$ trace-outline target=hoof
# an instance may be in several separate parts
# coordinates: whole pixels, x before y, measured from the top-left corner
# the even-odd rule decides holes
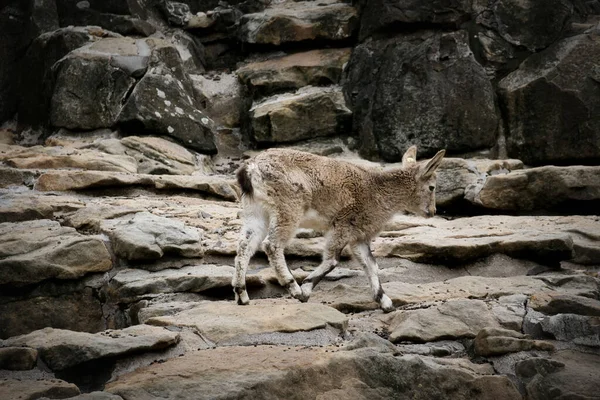
[[[384,313],[388,313],[394,311],[395,309],[391,300],[388,296],[384,294],[380,302],[380,306]]]
[[[238,305],[248,305],[249,303],[249,297],[246,291],[244,291],[239,294],[237,292],[233,292],[235,293],[235,300]]]

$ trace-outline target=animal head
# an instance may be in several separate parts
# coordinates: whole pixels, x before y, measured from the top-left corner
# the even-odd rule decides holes
[[[436,179],[437,181],[436,171],[440,165],[445,154],[445,150],[439,151],[430,161],[416,162],[417,146],[411,146],[404,154],[402,160],[402,168],[411,171],[414,181],[414,191],[406,208],[406,211],[424,217],[433,217],[436,212],[435,199]]]

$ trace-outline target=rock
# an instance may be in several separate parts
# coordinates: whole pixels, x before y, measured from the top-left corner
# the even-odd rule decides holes
[[[522,162],[518,160],[488,160],[449,158],[444,158],[437,172],[436,203],[436,207],[449,208],[465,199],[472,202],[473,193],[480,189],[483,184],[488,178],[523,168]]]
[[[14,222],[31,220],[36,219],[51,219],[56,215],[76,211],[86,205],[80,200],[70,196],[45,196],[40,193],[0,191],[0,220],[7,222]]]
[[[543,314],[529,309],[524,319],[523,332],[537,338],[545,338],[549,337],[561,341],[566,341],[581,345],[593,347],[600,347],[600,317],[594,316],[588,316],[573,314],[560,314],[549,316]]]
[[[108,235],[116,255],[127,260],[143,260],[161,258],[166,253],[172,253],[187,257],[197,257],[202,255],[200,236],[195,228],[188,227],[180,221],[154,215],[146,211],[132,215],[127,215],[122,217],[101,222],[100,229]]]
[[[361,25],[359,37],[361,41],[379,31],[388,28],[400,25],[410,26],[410,24],[438,25],[441,27],[457,27],[462,23],[470,19],[471,14],[472,2],[463,0],[440,2],[425,3],[412,0],[377,0],[375,1],[363,1],[364,8],[361,13]]]
[[[110,270],[112,266],[111,257],[102,239],[96,236],[85,236],[78,233],[73,228],[61,227],[58,222],[47,220],[37,220],[17,223],[0,223],[0,284],[9,284],[19,286],[35,283],[49,278],[66,279],[74,279],[79,278],[90,272],[101,272]]]
[[[178,80],[172,75],[165,71],[164,74],[148,73],[136,86],[119,117],[119,122],[125,131],[135,133],[143,131],[157,135],[164,135],[173,137],[189,148],[208,154],[216,154],[216,148],[213,137],[216,127],[214,122],[198,109],[192,97],[193,93],[178,85]]]
[[[0,370],[29,370],[34,368],[37,360],[38,351],[34,349],[23,347],[4,347],[0,349]]]
[[[32,400],[41,398],[45,396],[51,398],[58,399],[71,398],[81,393],[76,385],[59,379],[44,379],[32,380],[10,379],[0,380],[0,398],[7,399]],[[18,393],[19,397],[14,396]]]
[[[597,397],[600,390],[600,382],[597,377],[598,364],[600,360],[598,355],[577,352],[572,350],[563,350],[554,354],[551,359],[533,358],[516,363],[516,372],[526,385],[527,398],[534,400],[539,400],[551,398],[567,398],[592,399]]]
[[[205,108],[206,113],[217,123],[226,127],[234,128],[240,125],[241,114],[244,103],[242,88],[237,78],[234,74],[223,73],[211,77],[207,77],[200,75],[191,75],[195,91],[199,94],[202,99],[201,103],[206,103]]]
[[[578,208],[585,202],[598,202],[600,198],[600,167],[570,166],[566,167],[544,166],[542,167],[512,171],[506,174],[499,174],[487,177],[479,191],[467,197],[473,203],[489,209],[502,210],[528,211],[535,210],[548,210],[573,204],[573,208]],[[553,196],[548,197],[548,187],[552,187]]]
[[[449,33],[430,31],[399,35],[389,39],[373,40],[357,46],[353,51],[348,67],[348,78],[344,86],[344,91],[354,112],[353,129],[358,136],[361,155],[368,158],[381,158],[386,161],[400,161],[403,154],[410,145],[417,145],[422,156],[431,156],[441,149],[446,149],[448,154],[490,149],[495,145],[499,119],[494,98],[494,90],[483,68],[475,59],[469,47],[467,33],[463,30]]]
[[[111,283],[111,291],[119,302],[129,302],[139,296],[155,294],[182,292],[201,292],[216,288],[231,288],[231,278],[235,270],[231,266],[207,264],[205,265],[196,265],[183,267],[179,269],[167,269],[160,271],[152,272],[136,269],[126,269],[116,274]],[[265,284],[260,277],[248,277],[248,286],[261,286]]]
[[[347,328],[347,319],[345,315],[330,307],[319,304],[284,303],[267,300],[260,301],[256,300],[249,307],[243,307],[231,302],[203,302],[190,309],[184,310],[170,316],[159,316],[150,318],[145,322],[152,325],[167,326],[171,325],[196,328],[209,340],[217,344],[242,336],[254,335],[262,333],[307,331],[330,326],[342,332]]]
[[[11,146],[7,149],[0,152],[0,161],[4,161],[9,166],[17,168],[32,169],[38,168],[47,169],[77,169],[107,171],[126,172],[137,172],[138,168],[135,158],[125,155],[113,155],[93,150],[83,149],[71,149],[60,147],[37,146],[24,148],[19,146]]]
[[[524,317],[526,313],[526,309],[525,304],[528,297],[522,294],[514,294],[512,295],[498,297],[498,304],[492,304],[491,310],[494,315],[502,327],[511,330],[521,332]]]
[[[34,292],[25,298],[0,298],[0,338],[6,338],[29,333],[36,330],[48,327],[88,332],[97,332],[107,328],[106,316],[103,311],[103,303],[95,289],[89,287],[62,294],[52,293],[38,293]]]
[[[42,174],[35,184],[36,189],[42,191],[73,191],[97,188],[134,187],[153,187],[157,189],[187,189],[201,192],[228,200],[237,200],[238,196],[234,181],[217,176],[182,176],[130,174],[94,171],[64,171],[47,172]]]
[[[531,56],[520,65],[518,69],[501,80],[498,85],[500,98],[505,108],[508,129],[506,135],[508,156],[523,160],[526,164],[535,165],[547,164],[592,163],[600,158],[600,142],[598,122],[592,116],[599,112],[599,95],[595,89],[600,76],[595,66],[600,61],[600,38],[595,31],[561,40],[547,49]],[[522,112],[525,106],[529,112]]]
[[[121,139],[121,144],[141,155],[138,159],[138,173],[160,175],[164,174],[181,175],[191,175],[196,169],[196,157],[184,147],[169,140],[157,137],[148,137],[131,136]]]
[[[123,400],[122,397],[105,392],[95,391],[96,392],[85,393],[74,397],[70,397],[69,400]],[[39,400],[47,400],[47,398],[42,398]]]
[[[433,358],[416,356],[395,357],[388,353],[381,353],[376,349],[332,352],[327,349],[314,349],[297,347],[283,350],[276,347],[261,346],[257,347],[224,347],[196,352],[125,375],[107,385],[106,390],[132,400],[139,399],[138,393],[152,393],[151,398],[209,399],[218,397],[235,398],[251,397],[256,398],[295,398],[301,393],[300,397],[319,398],[394,399],[400,397],[426,399],[444,396],[456,399],[471,399],[474,391],[483,399],[517,399],[522,397],[507,377],[490,375],[480,372],[474,364],[452,362],[444,364]],[[290,383],[290,376],[301,377]],[[255,363],[267,358],[269,362]]]
[[[323,136],[328,136],[345,131],[350,121],[351,112],[346,106],[343,94],[339,88],[335,87],[324,88],[306,87],[293,94],[280,95],[268,98],[261,102],[254,104],[250,110],[251,126],[253,139],[260,143],[274,143],[290,142]]]
[[[88,361],[111,357],[120,357],[132,353],[156,350],[165,348],[175,344],[179,341],[179,334],[163,328],[145,325],[138,325],[119,330],[109,330],[94,334],[49,328],[36,331],[26,335],[11,338],[4,341],[4,345],[32,347],[38,350],[41,358],[52,370],[58,371],[81,364]]]
[[[268,44],[277,45],[288,42],[298,42],[310,40],[340,40],[350,38],[358,24],[357,10],[350,5],[334,0],[325,0],[320,3],[287,1],[273,4],[262,12],[243,15],[240,21],[240,31],[239,36],[240,40],[247,43]]]
[[[512,0],[501,0],[488,4],[482,1],[475,2],[474,9],[477,13],[477,23],[492,28],[502,39],[516,47],[527,48],[531,53],[544,49],[558,40],[564,33],[566,27],[574,11],[573,3],[567,0],[554,0],[543,5],[531,0],[519,2]]]
[[[49,124],[51,98],[53,93],[52,68],[55,63],[72,51],[86,44],[100,40],[104,37],[116,37],[121,36],[97,27],[67,27],[43,34],[38,37],[33,41],[24,57],[23,63],[28,67],[23,69],[20,82],[21,88],[18,94],[18,120],[20,124],[37,127]]]
[[[344,66],[350,58],[351,48],[341,49],[321,49],[291,54],[262,61],[249,63],[237,70],[236,74],[245,85],[258,95],[264,96],[288,90],[296,90],[305,86],[322,86],[339,84]]]
[[[22,72],[22,56],[26,51],[32,40],[43,33],[58,28],[58,21],[56,13],[56,7],[53,1],[43,0],[32,2],[26,2],[15,0],[10,0],[2,3],[0,9],[0,123],[13,117],[18,108],[17,100],[21,89],[19,85],[20,81],[19,77]]]
[[[516,331],[498,328],[494,328],[486,327],[480,331],[475,338],[474,343],[475,354],[485,357],[501,355],[512,352],[526,351],[534,349],[537,350],[550,351],[554,351],[554,345],[548,342],[533,340],[529,339],[526,335]]]
[[[125,206],[95,205],[89,204],[79,210],[64,217],[64,224],[80,230],[89,232],[100,233],[101,222],[108,219],[115,219],[126,215],[133,214],[145,211],[145,208],[132,208]]]
[[[554,285],[544,281],[545,277],[516,276],[503,278],[468,276],[462,276],[442,281],[419,284],[397,281],[387,282],[382,285],[386,293],[396,306],[454,299],[483,299],[496,298],[500,300],[503,297],[513,295],[529,295],[542,291],[555,291],[559,289],[564,292],[578,295],[595,296],[597,291],[597,281],[593,278],[583,281],[577,281],[577,276],[561,277],[566,279]],[[326,303],[337,309],[350,312],[375,309],[379,306],[372,300],[368,287],[354,287],[341,283],[326,291],[322,290],[315,291],[311,297],[311,301]],[[507,328],[514,324],[511,319],[516,317],[515,313],[519,313],[518,309],[510,313],[510,319],[506,318],[506,306],[512,302],[492,304],[493,312],[499,311],[498,318]]]
[[[596,299],[557,292],[543,292],[532,294],[527,305],[536,311],[551,315],[562,314],[576,314],[580,315],[600,317],[600,301]]]
[[[399,311],[394,314],[389,326],[390,336],[390,341],[395,342],[405,341],[424,342],[447,339],[472,338],[476,336],[479,331],[485,327],[497,327],[498,323],[484,301],[478,300],[468,300],[450,300],[440,306],[408,311]]]
[[[32,171],[20,170],[12,168],[0,166],[0,188],[5,188],[13,186],[33,186],[33,183],[39,175],[39,171]]]
[[[420,344],[402,344],[396,345],[396,349],[402,354],[416,354],[435,357],[462,357],[467,353],[464,345],[457,341],[445,340],[443,341],[439,341]]]
[[[145,71],[150,53],[147,44],[142,46],[142,41],[126,38],[107,38],[75,50],[60,60],[52,67],[55,80],[50,109],[50,122],[52,126],[76,130],[88,130],[111,127],[116,123],[124,102],[136,83],[136,78]]]

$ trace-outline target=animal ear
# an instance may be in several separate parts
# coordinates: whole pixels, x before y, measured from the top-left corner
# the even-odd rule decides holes
[[[405,152],[402,158],[402,166],[405,167],[409,166],[411,164],[416,163],[417,146],[413,145]]]
[[[421,170],[421,176],[424,180],[425,179],[429,178],[437,169],[440,165],[443,158],[445,154],[445,150],[440,150]]]

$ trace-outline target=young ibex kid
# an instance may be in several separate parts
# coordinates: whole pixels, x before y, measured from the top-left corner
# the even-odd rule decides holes
[[[367,274],[374,298],[385,312],[393,310],[392,300],[384,293],[379,280],[377,263],[370,249],[370,242],[394,214],[404,212],[429,217],[435,214],[435,198],[436,172],[445,153],[441,150],[427,163],[416,163],[416,146],[411,146],[404,155],[401,168],[386,170],[366,168],[349,163],[298,151],[283,149],[271,149],[261,153],[238,170],[237,177],[243,193],[242,200],[244,224],[241,230],[235,265],[236,269],[232,282],[237,303],[243,305],[250,303],[245,283],[246,272],[250,259],[266,237],[264,249],[281,285],[286,287],[293,297],[303,302],[307,301],[315,285],[338,264],[342,250],[347,244]],[[284,256],[284,248],[293,236],[302,218],[320,219],[323,223],[326,241],[321,264],[299,286],[288,269]]]

